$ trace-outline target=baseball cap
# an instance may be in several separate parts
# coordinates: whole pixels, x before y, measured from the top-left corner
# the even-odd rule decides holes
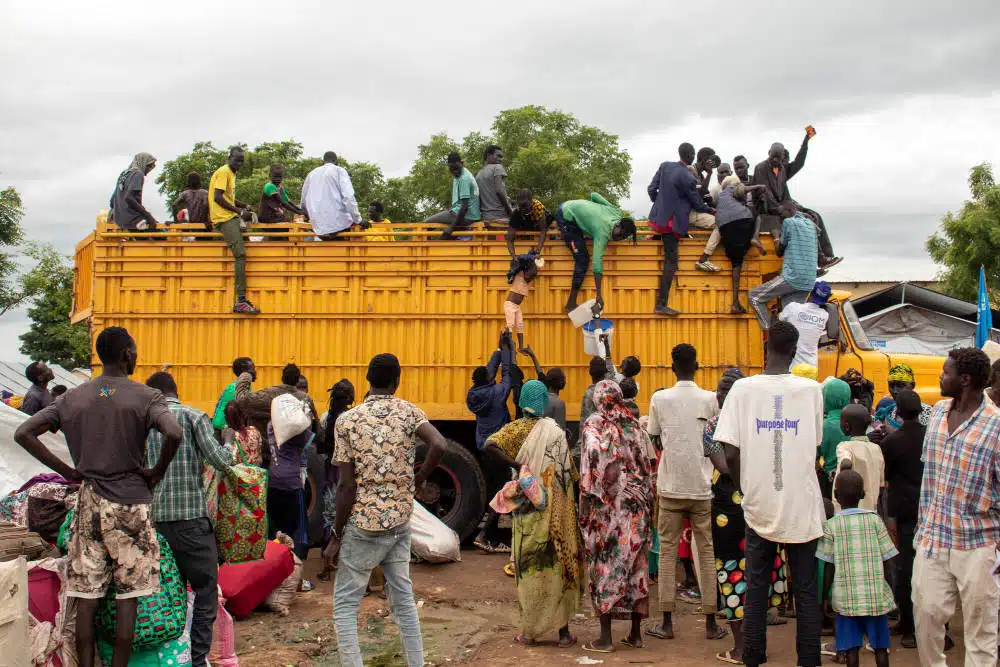
[[[831,296],[832,290],[829,284],[824,281],[816,281],[809,299],[819,305],[825,305]]]

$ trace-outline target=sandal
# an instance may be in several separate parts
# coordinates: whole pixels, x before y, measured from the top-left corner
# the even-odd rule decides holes
[[[734,649],[729,650],[722,653],[716,654],[716,659],[727,664],[742,665],[744,664],[741,659],[737,659],[733,657]]]
[[[574,646],[578,641],[576,636],[571,635],[565,638],[560,637],[558,644],[559,648],[568,648]]]
[[[713,641],[722,639],[728,636],[729,632],[727,628],[723,626],[717,625],[715,633],[711,635],[706,634],[706,639]]]
[[[628,637],[620,639],[620,643],[627,647],[634,649],[644,649],[644,644],[640,637],[640,639],[635,639]]]
[[[514,637],[514,641],[519,644],[526,647],[533,647],[537,645],[535,641],[526,637],[522,632]]]
[[[740,304],[733,304],[730,309],[730,314],[744,314],[748,311]]]
[[[504,567],[504,572],[507,576],[514,577],[516,574],[514,563],[507,562]]]
[[[607,648],[603,648],[597,647],[593,641],[585,643],[580,647],[585,651],[592,652],[594,653],[609,654],[614,652],[614,646]]]

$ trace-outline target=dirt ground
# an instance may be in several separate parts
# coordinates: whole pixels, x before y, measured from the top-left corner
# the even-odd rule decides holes
[[[570,649],[557,648],[554,635],[548,643],[529,649],[512,641],[517,632],[518,613],[513,580],[502,572],[507,556],[465,551],[461,563],[442,565],[415,565],[412,569],[415,596],[418,601],[427,664],[441,665],[580,665],[722,665],[713,656],[731,647],[731,638],[711,642],[704,638],[704,619],[693,605],[681,603],[675,622],[676,639],[667,642],[646,637],[646,647],[640,651],[622,647],[611,655],[586,653],[578,645]],[[272,667],[288,665],[307,667],[332,667],[340,665],[332,619],[332,583],[318,582],[315,577],[320,568],[317,550],[303,568],[306,577],[318,585],[315,591],[298,594],[288,618],[261,611],[236,624],[238,657],[242,667]],[[365,664],[381,667],[403,665],[401,646],[394,622],[388,617],[388,603],[376,595],[362,600],[359,632]],[[769,665],[783,667],[796,665],[794,620],[787,625],[769,628]],[[570,628],[580,643],[598,636],[598,623],[588,602]],[[898,648],[897,637],[889,659],[893,667],[918,667],[917,651]],[[963,655],[960,645],[948,655],[950,664],[962,665]],[[616,641],[627,634],[628,622],[615,623],[614,636]],[[874,666],[874,655],[864,652],[861,665]],[[655,587],[650,609],[657,609]]]

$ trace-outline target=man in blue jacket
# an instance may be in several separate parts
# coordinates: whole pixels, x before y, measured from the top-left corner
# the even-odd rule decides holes
[[[695,149],[689,142],[679,145],[680,162],[662,162],[647,190],[653,205],[649,215],[651,226],[661,235],[664,257],[663,270],[654,314],[676,316],[680,312],[668,306],[669,294],[678,264],[678,253],[679,239],[687,235],[691,212],[713,214],[712,209],[703,200],[697,189],[698,183],[689,169],[696,157]]]
[[[512,368],[514,361],[514,347],[510,332],[506,330],[501,336],[499,349],[494,352],[487,366],[477,367],[473,373],[473,386],[467,393],[467,408],[476,415],[476,445],[479,452],[483,452],[488,438],[501,429],[511,419],[507,408],[507,400],[512,388]],[[507,551],[499,537],[497,528],[498,514],[488,507],[487,521],[473,544],[487,552]],[[480,456],[480,463],[486,478],[489,499],[510,479],[509,469],[488,456]],[[495,382],[498,365],[501,369],[501,382]]]

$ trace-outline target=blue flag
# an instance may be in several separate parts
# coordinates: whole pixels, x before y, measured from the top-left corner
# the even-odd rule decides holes
[[[992,313],[990,307],[986,285],[985,272],[984,267],[981,265],[979,280],[978,298],[977,302],[978,310],[976,338],[976,347],[981,349],[988,339],[992,326]]]

